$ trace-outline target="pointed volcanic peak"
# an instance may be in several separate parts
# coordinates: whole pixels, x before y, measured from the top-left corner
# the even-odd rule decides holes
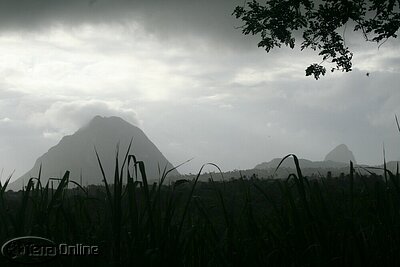
[[[51,148],[47,152],[37,159],[32,169],[9,185],[9,188],[13,190],[19,190],[25,185],[27,185],[29,178],[38,176],[40,165],[42,165],[41,179],[42,185],[45,185],[49,178],[60,178],[64,174],[66,170],[70,170],[70,179],[78,182],[82,182],[82,186],[94,184],[97,185],[103,184],[103,180],[100,168],[95,153],[94,146],[97,149],[107,178],[110,183],[113,181],[115,169],[115,159],[117,151],[117,144],[119,144],[119,162],[121,168],[123,160],[131,140],[133,138],[132,146],[130,152],[139,160],[144,161],[146,172],[148,179],[158,179],[165,168],[168,170],[173,168],[172,165],[149,139],[141,129],[118,117],[106,117],[96,116],[86,125],[81,128],[73,134],[63,137],[57,145]],[[175,176],[180,174],[175,170],[168,175]]]
[[[337,162],[345,163],[349,164],[350,161],[354,162],[352,163],[356,163],[356,162],[355,158],[352,152],[348,148],[345,144],[341,144],[336,147],[326,155],[324,160],[326,161],[330,161]]]

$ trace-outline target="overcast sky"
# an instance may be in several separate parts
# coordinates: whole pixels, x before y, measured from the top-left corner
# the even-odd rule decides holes
[[[376,45],[363,42],[360,36],[347,31],[346,42],[355,53],[352,73],[331,73],[317,81],[304,75],[304,69],[311,63],[321,61],[313,52],[285,49],[277,50],[268,54],[256,45],[257,39],[242,35],[236,27],[241,25],[231,14],[235,6],[243,1],[219,0],[130,1],[126,0],[73,0],[11,1],[0,0],[0,167],[4,169],[3,178],[16,168],[15,179],[33,166],[35,159],[59,142],[62,136],[73,133],[95,115],[119,116],[139,126],[174,165],[191,158],[196,159],[179,169],[182,173],[197,172],[203,163],[214,162],[225,171],[252,168],[258,163],[291,153],[313,160],[322,160],[327,153],[337,145],[344,143],[351,149],[359,163],[380,164],[383,160],[381,144],[385,143],[388,160],[400,160],[400,135],[396,129],[394,114],[400,114],[400,53],[399,40],[389,41],[378,50]]]

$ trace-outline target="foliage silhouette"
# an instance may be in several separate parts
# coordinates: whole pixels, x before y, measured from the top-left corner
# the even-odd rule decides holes
[[[327,61],[336,65],[330,71],[339,70],[343,72],[348,72],[352,70],[352,60],[353,54],[346,45],[344,34],[349,26],[355,31],[361,31],[366,41],[375,42],[380,46],[390,38],[396,38],[400,23],[400,1],[390,0],[304,0],[267,0],[264,5],[254,0],[242,6],[237,6],[233,13],[237,19],[241,19],[245,23],[240,27],[243,34],[262,35],[257,47],[263,47],[268,52],[275,47],[279,47],[283,44],[293,49],[295,45],[295,35],[302,33],[301,50],[310,49],[317,51],[322,58],[322,62],[312,64],[305,69],[306,76],[313,76],[317,80],[326,73],[326,69],[322,64]]]

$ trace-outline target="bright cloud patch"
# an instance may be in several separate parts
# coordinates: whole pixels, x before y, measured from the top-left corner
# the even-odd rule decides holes
[[[140,124],[135,111],[133,109],[124,107],[122,103],[118,101],[111,102],[95,100],[82,101],[63,102],[55,102],[47,109],[41,113],[34,113],[28,118],[28,122],[37,127],[45,130],[43,133],[45,137],[58,137],[66,134],[70,134],[89,121],[96,115],[107,116],[119,116],[133,124],[139,126]]]

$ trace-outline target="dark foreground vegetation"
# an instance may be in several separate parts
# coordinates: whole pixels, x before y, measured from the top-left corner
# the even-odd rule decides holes
[[[164,185],[168,171],[164,171],[158,183],[150,184],[145,174],[145,165],[131,156],[126,156],[126,160],[120,167],[117,160],[115,177],[104,177],[104,186],[94,186],[82,187],[70,181],[68,170],[53,189],[50,182],[42,186],[39,177],[31,179],[25,190],[18,193],[6,192],[6,184],[0,187],[0,244],[14,237],[29,235],[45,237],[57,243],[99,245],[100,255],[84,256],[59,256],[39,266],[270,266],[400,266],[400,174],[385,170],[384,175],[362,175],[351,165],[350,174],[342,177],[308,178],[303,176],[297,163],[297,172],[283,180],[251,178],[221,180],[211,176],[209,182],[200,182],[197,177],[191,180],[179,180],[169,185]],[[1,255],[0,266],[18,266]],[[296,163],[298,158],[292,155]]]

